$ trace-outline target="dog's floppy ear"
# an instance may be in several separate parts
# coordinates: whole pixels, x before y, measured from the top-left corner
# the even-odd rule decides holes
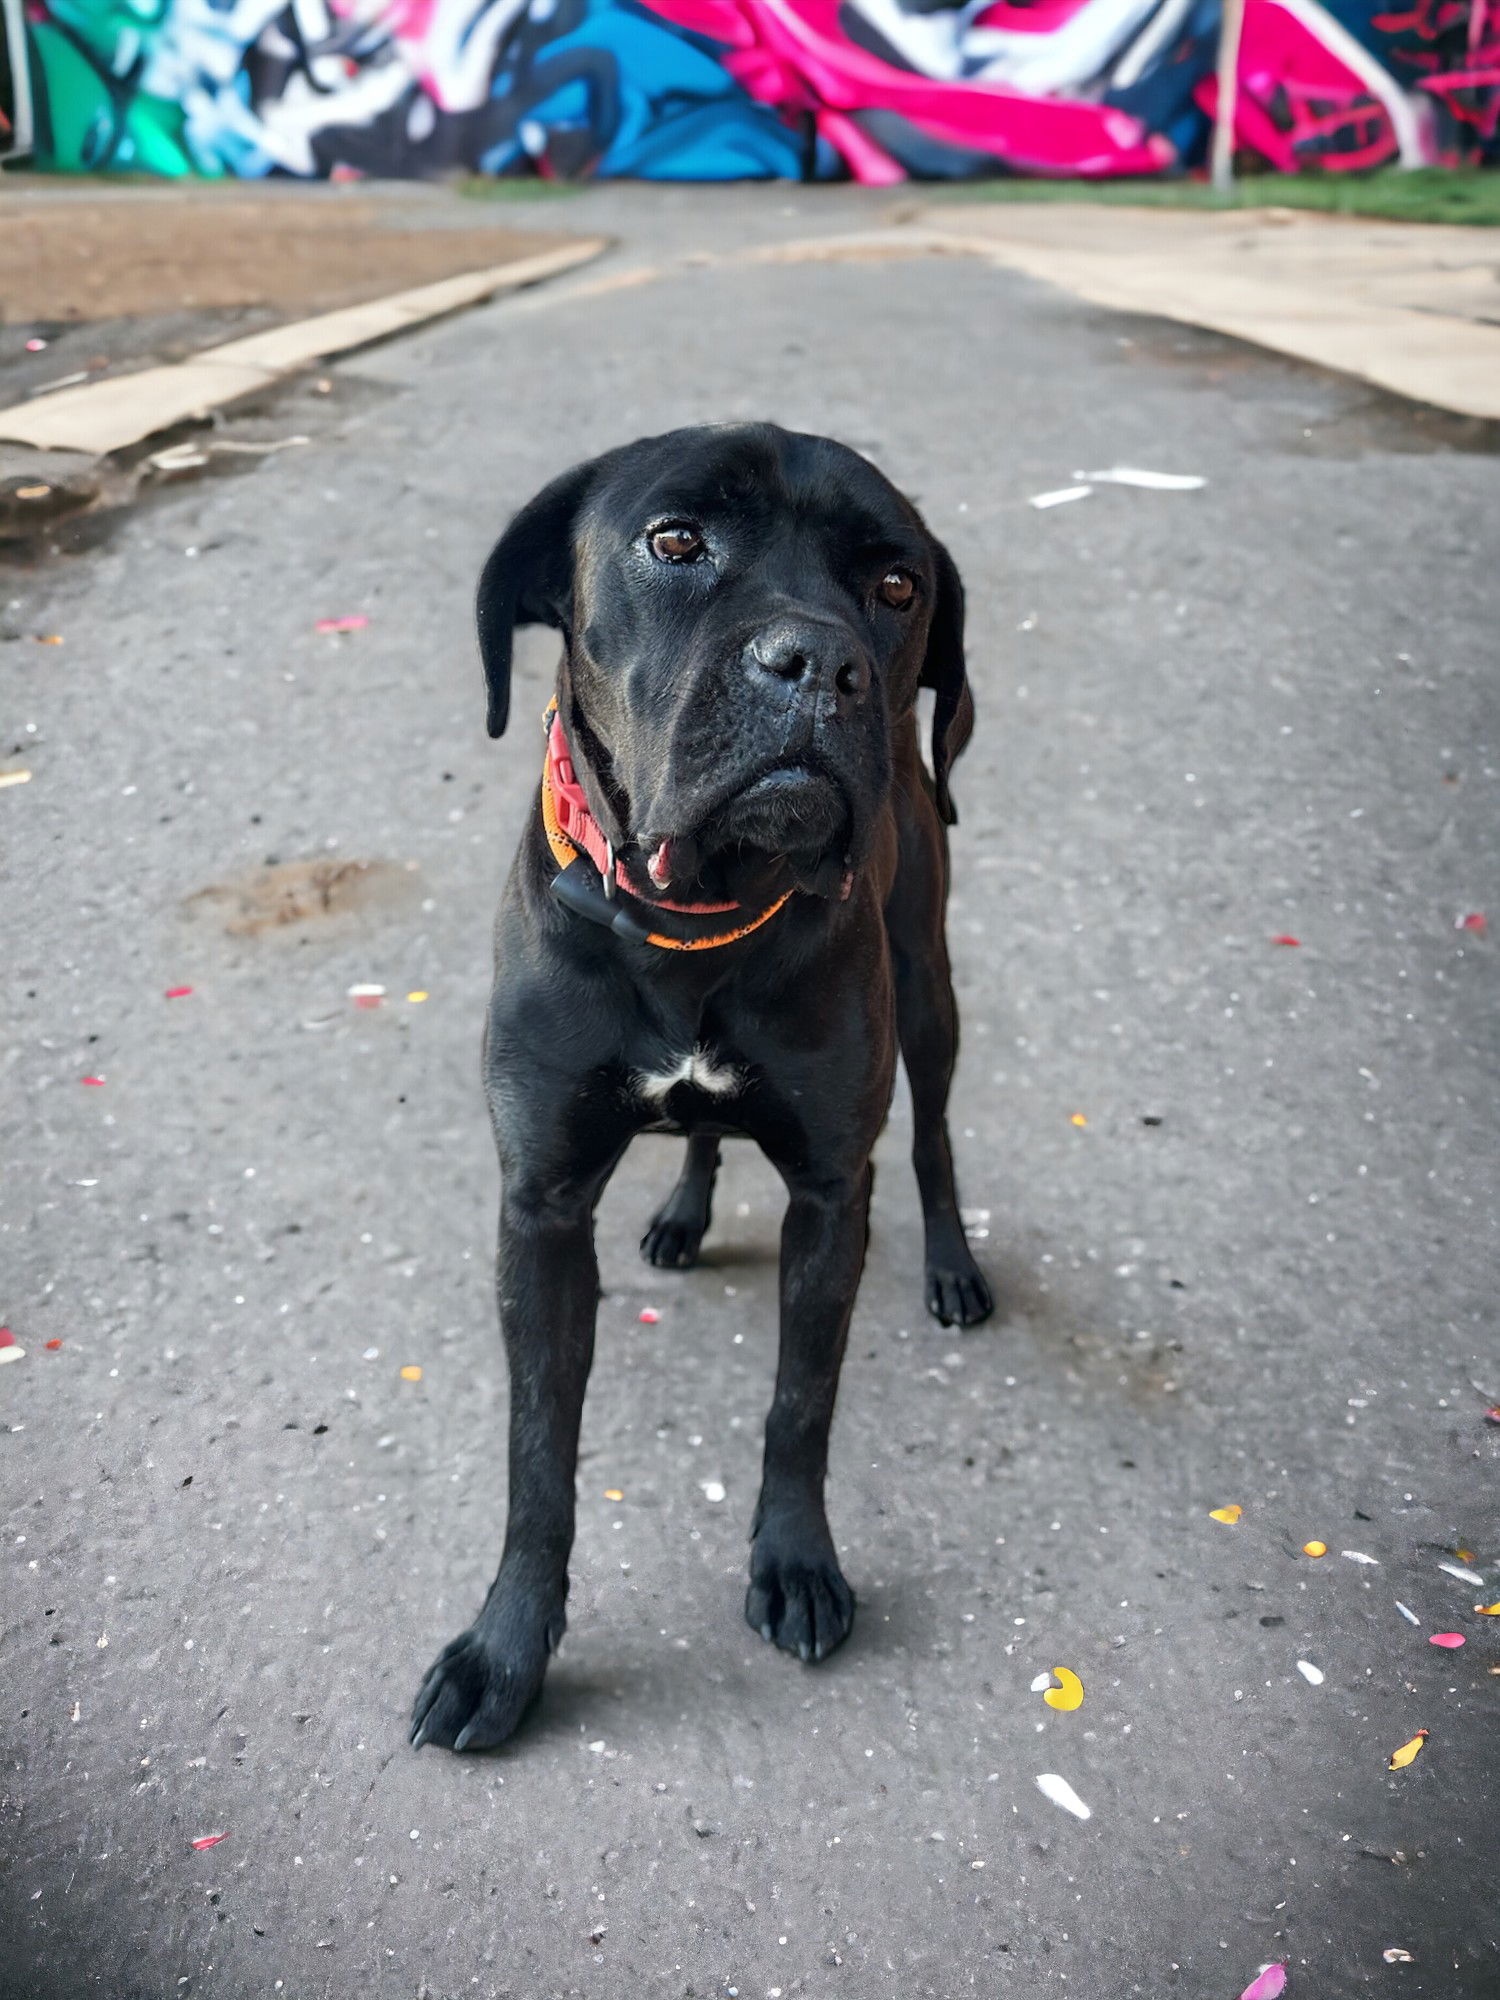
[[[938,812],[945,824],[954,825],[958,819],[949,788],[949,770],[969,740],[974,724],[974,705],[966,671],[964,647],[964,589],[956,567],[944,545],[931,538],[937,573],[937,593],[929,625],[926,653],[918,684],[936,691],[932,727],[932,763]]]
[[[503,734],[508,718],[513,638],[516,626],[541,623],[568,631],[571,625],[575,520],[596,471],[596,461],[574,467],[550,483],[515,516],[486,561],[477,590],[476,609],[480,651],[488,689],[488,732],[492,738]]]

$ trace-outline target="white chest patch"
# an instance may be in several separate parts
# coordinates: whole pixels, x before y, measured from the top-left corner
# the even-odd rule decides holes
[[[637,1092],[651,1103],[662,1104],[677,1085],[688,1084],[710,1095],[723,1096],[734,1094],[743,1086],[742,1073],[732,1065],[718,1063],[707,1051],[696,1047],[671,1068],[659,1072],[637,1071],[634,1080]]]

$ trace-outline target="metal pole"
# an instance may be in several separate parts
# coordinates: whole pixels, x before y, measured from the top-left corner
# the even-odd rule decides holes
[[[1243,24],[1244,0],[1223,0],[1217,59],[1217,93],[1211,156],[1212,185],[1217,192],[1228,193],[1233,189],[1233,146],[1237,101],[1239,55]]]

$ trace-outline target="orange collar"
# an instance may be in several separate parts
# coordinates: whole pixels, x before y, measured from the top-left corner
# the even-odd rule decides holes
[[[768,907],[727,930],[692,929],[691,919],[747,914],[738,903],[681,903],[658,899],[649,903],[638,895],[587,802],[584,788],[578,780],[554,695],[543,717],[548,739],[541,784],[543,824],[549,847],[560,871],[551,886],[564,905],[621,935],[667,950],[698,951],[729,945],[762,927],[786,904],[793,891],[787,890]],[[685,920],[678,935],[653,929],[642,917],[660,911]],[[597,886],[575,867],[582,853],[588,856],[598,873]]]

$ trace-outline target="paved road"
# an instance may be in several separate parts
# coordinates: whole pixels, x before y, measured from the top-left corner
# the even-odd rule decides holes
[[[602,294],[609,268],[347,362],[314,443],[155,502],[91,555],[11,583],[7,630],[64,637],[0,645],[5,764],[35,772],[0,798],[6,871],[4,1313],[27,1355],[0,1373],[5,1422],[4,2000],[712,1996],[1235,1997],[1266,1961],[1287,1960],[1292,2000],[1375,1994],[1479,2000],[1500,1990],[1493,1812],[1500,1634],[1471,1607],[1500,1598],[1494,1289],[1497,858],[1493,542],[1500,469],[1410,413],[1203,335],[1114,317],[973,261],[696,263]],[[777,1185],[754,1156],[730,1157],[708,1264],[680,1278],[647,1270],[633,1247],[676,1148],[642,1140],[603,1204],[601,1341],[587,1417],[571,1632],[536,1719],[497,1757],[411,1754],[403,1725],[419,1672],[478,1603],[499,1544],[503,1386],[487,1271],[497,1187],[476,1075],[491,906],[533,786],[551,645],[525,647],[511,737],[487,743],[467,613],[474,573],[504,515],[559,466],[612,441],[689,420],[765,413],[853,441],[914,492],[968,576],[981,729],[960,770],[953,931],[967,1038],[954,1116],[963,1183],[1005,1314],[964,1338],[924,1322],[905,1106],[892,1115],[835,1443],[831,1517],[862,1607],[852,1644],[820,1671],[773,1654],[740,1621],[745,1538],[772,1369]],[[569,216],[623,233],[615,268],[878,220],[876,203],[747,192],[589,196]],[[1115,462],[1206,474],[1198,494],[1112,490],[1042,513],[1026,497]],[[257,868],[324,861],[305,921],[253,930]],[[1056,1664],[1083,1677],[1083,1708],[1056,1714],[1031,1684]],[[1037,1790],[1061,1774],[1093,1811],[1080,1823]],[[319,637],[315,619],[357,613],[367,630]],[[1420,1728],[1431,1732],[1410,1769],[1385,1763]],[[1482,1588],[1439,1570],[1466,1546]]]

